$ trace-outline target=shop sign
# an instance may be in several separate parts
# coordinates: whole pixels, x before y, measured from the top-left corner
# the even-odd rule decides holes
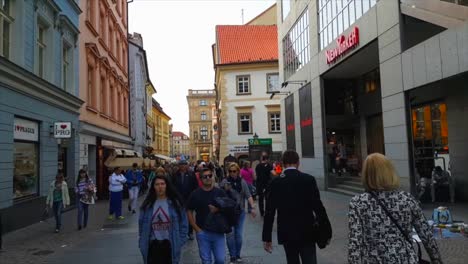
[[[342,35],[338,37],[336,41],[338,46],[334,48],[326,51],[326,56],[327,64],[330,64],[335,62],[342,56],[343,56],[350,51],[350,50],[359,45],[359,31],[358,27],[354,27],[350,34],[348,36]]]
[[[72,132],[72,127],[71,122],[55,122],[54,125],[54,138],[71,138]]]
[[[32,121],[19,118],[14,118],[14,139],[20,140],[33,141],[37,142],[39,138],[39,126],[37,122]]]
[[[239,153],[248,152],[249,150],[249,146],[247,145],[233,145],[229,150],[230,153]]]
[[[249,145],[271,145],[272,143],[272,139],[270,138],[253,138],[248,140]]]

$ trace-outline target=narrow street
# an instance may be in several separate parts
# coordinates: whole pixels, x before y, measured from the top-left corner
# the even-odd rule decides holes
[[[118,222],[106,220],[107,206],[107,201],[102,201],[92,208],[90,226],[85,230],[75,231],[75,221],[76,211],[72,210],[64,214],[64,231],[59,234],[53,234],[53,219],[7,234],[4,238],[4,247],[0,254],[1,264],[32,263],[57,264],[65,263],[69,264],[120,263],[143,263],[139,252],[137,239],[138,221],[137,214],[133,215],[126,214],[126,219]],[[318,263],[327,264],[339,264],[346,263],[347,245],[347,204],[351,197],[322,191],[322,198],[333,226],[333,239],[331,245],[323,250],[318,250]],[[262,222],[260,218],[254,219],[247,217],[244,233],[244,243],[242,255],[245,263],[254,264],[252,263],[279,264],[286,263],[283,248],[275,244],[273,253],[269,254],[264,251],[261,241]],[[463,249],[468,247],[466,240],[450,239],[438,240],[446,264],[464,263],[468,256],[468,252]],[[181,264],[194,264],[199,263],[198,250],[196,241],[189,241],[183,251]]]

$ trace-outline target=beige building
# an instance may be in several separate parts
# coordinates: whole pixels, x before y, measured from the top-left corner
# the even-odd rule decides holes
[[[80,56],[79,66],[80,78],[79,97],[85,101],[80,111],[80,167],[86,167],[91,177],[96,178],[99,193],[107,193],[107,182],[108,172],[105,168],[104,162],[112,149],[122,149],[133,150],[132,141],[129,135],[129,96],[128,73],[128,47],[127,34],[128,30],[127,11],[127,0],[106,0],[96,1],[80,1],[80,7],[83,12],[80,16],[80,36],[79,40]]]
[[[249,153],[249,140],[256,136],[272,144],[266,144],[265,148],[272,152],[272,158],[278,158],[282,150],[280,118],[281,120],[280,106],[279,81],[276,16],[276,5],[274,5],[245,25],[216,25],[216,42],[213,46],[213,56],[218,109],[217,118],[219,145],[215,147],[219,153],[218,160],[222,162],[231,155],[239,160],[256,160],[259,156],[259,152],[251,157]],[[239,39],[246,40],[241,42],[236,41]]]
[[[190,138],[184,133],[179,131],[175,131],[173,132],[172,133],[172,151],[171,156],[178,159],[190,159]]]
[[[209,161],[213,160],[213,146],[212,137],[213,133],[212,120],[212,107],[215,102],[216,97],[215,94],[215,90],[191,90],[190,88],[187,98],[189,109],[189,117],[190,139],[191,160],[200,160]]]
[[[160,104],[157,100],[153,98],[152,101],[152,108],[154,124],[153,148],[153,154],[161,159],[170,160],[169,156],[170,154],[170,137],[171,125],[169,124],[171,117],[166,114]]]

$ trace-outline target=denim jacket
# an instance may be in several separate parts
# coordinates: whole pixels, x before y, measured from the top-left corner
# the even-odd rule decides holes
[[[168,200],[169,212],[170,217],[171,221],[170,236],[170,240],[172,252],[172,264],[178,264],[180,260],[181,249],[187,240],[188,230],[188,222],[187,217],[185,211],[182,206],[180,217],[177,213],[176,209],[173,207],[172,202]],[[145,264],[147,263],[149,245],[150,243],[150,238],[152,230],[152,226],[153,206],[151,205],[148,209],[144,210],[140,210],[139,221],[139,248],[143,258]]]

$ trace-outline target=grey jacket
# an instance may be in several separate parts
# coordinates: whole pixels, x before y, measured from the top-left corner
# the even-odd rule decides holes
[[[248,185],[244,179],[241,179],[242,191],[238,194],[240,194],[240,204],[242,209],[244,210],[245,208],[245,201],[251,197],[252,197]],[[220,187],[224,189],[226,184],[229,184],[229,182],[226,177],[225,180],[224,178],[220,184]]]

